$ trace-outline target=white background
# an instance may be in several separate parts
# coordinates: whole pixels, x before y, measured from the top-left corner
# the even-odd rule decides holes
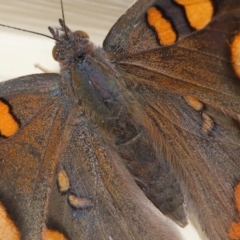
[[[58,72],[58,64],[53,60],[51,52],[54,45],[53,40],[40,36],[0,27],[0,80],[5,80],[33,73],[38,73],[42,72],[33,66],[37,63],[53,72]],[[88,33],[91,39],[95,44],[100,45],[111,27],[126,9],[131,5],[133,0],[64,0],[64,9],[66,22],[69,28],[73,30],[82,30]],[[19,1],[15,0],[0,0],[0,23],[34,31],[51,36],[47,29],[48,25],[53,27],[58,26],[58,19],[61,18],[61,10],[59,0],[23,0]],[[187,226],[183,231],[186,240],[198,240],[200,239],[191,227]]]

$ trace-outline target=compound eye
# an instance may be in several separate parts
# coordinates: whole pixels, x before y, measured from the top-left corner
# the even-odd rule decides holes
[[[82,38],[84,38],[89,39],[89,35],[85,32],[80,30],[76,30],[78,31],[73,32]]]
[[[58,61],[58,50],[56,46],[57,45],[55,45],[52,50],[52,56],[55,61]]]

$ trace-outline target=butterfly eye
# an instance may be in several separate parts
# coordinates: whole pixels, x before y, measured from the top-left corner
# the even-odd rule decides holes
[[[58,61],[58,50],[56,46],[57,45],[55,45],[52,50],[52,56],[55,61]]]
[[[82,38],[87,38],[88,40],[89,36],[89,35],[83,31],[79,30],[78,30],[74,32],[76,34]]]

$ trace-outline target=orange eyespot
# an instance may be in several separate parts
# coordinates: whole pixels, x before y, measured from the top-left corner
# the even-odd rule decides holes
[[[52,56],[55,61],[58,61],[58,55],[57,57],[58,53],[57,55],[57,49],[56,45],[55,45],[52,50]]]
[[[79,30],[78,30],[74,32],[76,34],[83,38],[87,38],[88,40],[89,36],[89,35],[83,31]]]

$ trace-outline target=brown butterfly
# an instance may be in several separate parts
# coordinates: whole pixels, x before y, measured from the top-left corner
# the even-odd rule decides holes
[[[102,48],[95,46],[84,31],[72,32],[66,25],[64,20],[60,20],[60,29],[48,28],[56,42],[52,56],[60,63],[61,74],[43,74],[26,76],[8,81],[0,84],[0,239],[111,239],[182,239],[171,220],[166,220],[163,214],[184,227],[191,218],[203,239],[240,239],[240,183],[240,0],[139,0],[120,18],[107,35]]]

